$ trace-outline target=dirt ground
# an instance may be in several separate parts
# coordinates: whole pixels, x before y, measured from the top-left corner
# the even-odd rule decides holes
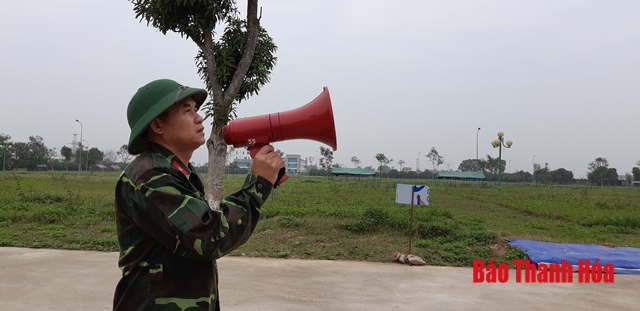
[[[472,283],[472,268],[421,266],[409,266],[396,263],[382,263],[226,257],[219,261],[222,310],[279,310],[476,310],[637,310],[640,303],[640,275],[615,275],[615,283],[577,283],[577,275],[572,283],[539,284],[541,283],[515,283],[515,270],[511,270],[509,282],[502,284]],[[0,310],[111,310],[113,291],[121,273],[117,266],[118,253],[15,248],[0,248]]]

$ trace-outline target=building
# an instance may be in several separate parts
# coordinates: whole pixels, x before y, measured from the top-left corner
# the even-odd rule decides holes
[[[307,173],[307,167],[308,159],[304,158],[297,154],[288,154],[282,157],[285,162],[285,168],[288,173]],[[230,151],[231,163],[235,163],[238,168],[243,168],[250,169],[252,164],[253,160],[250,155],[250,152],[245,148],[241,148],[239,149],[234,149]]]
[[[92,170],[95,171],[106,171],[107,169],[107,167],[105,165],[101,164],[96,164],[92,166]]]
[[[230,153],[231,153],[231,157],[233,158],[232,163],[235,163],[238,168],[243,168],[248,169],[251,167],[253,160],[250,155],[249,149],[245,148],[239,148],[237,149],[232,149]]]
[[[286,171],[289,173],[302,173],[307,172],[306,168],[308,162],[306,158],[302,159],[301,155],[295,154],[287,154],[284,158]]]

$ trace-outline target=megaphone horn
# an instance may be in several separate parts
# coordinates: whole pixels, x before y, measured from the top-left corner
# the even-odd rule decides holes
[[[226,143],[235,147],[248,147],[252,158],[262,146],[273,142],[297,139],[308,139],[320,142],[330,146],[333,150],[337,150],[337,144],[333,114],[328,88],[324,87],[322,93],[308,104],[292,110],[233,120],[223,127],[223,137]],[[285,181],[287,177],[282,173],[282,177],[277,185]]]

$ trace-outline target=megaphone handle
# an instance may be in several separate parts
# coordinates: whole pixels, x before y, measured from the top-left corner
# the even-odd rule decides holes
[[[288,176],[285,172],[285,168],[281,168],[279,172],[278,177],[274,186],[274,188],[276,188],[281,184],[285,182],[289,177]]]
[[[285,168],[281,168],[278,174],[278,177],[275,184],[274,183],[274,188],[276,188],[281,184],[285,182],[289,177],[286,175],[286,171]],[[255,145],[253,146],[248,147],[252,160],[263,145]]]

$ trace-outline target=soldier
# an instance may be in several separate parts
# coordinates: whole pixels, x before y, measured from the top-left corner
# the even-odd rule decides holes
[[[209,206],[205,199],[203,183],[189,162],[194,151],[205,143],[203,118],[196,112],[208,96],[206,90],[182,86],[173,80],[155,80],[140,88],[132,98],[127,108],[127,117],[131,132],[128,147],[130,153],[138,156],[120,175],[115,191],[116,224],[120,251],[119,266],[122,271],[122,277],[115,290],[113,310],[219,310],[218,283],[216,260],[245,243],[249,238],[258,222],[261,208],[271,191],[284,162],[271,146],[265,145],[255,156],[251,171],[240,190],[227,197],[217,206]]]

